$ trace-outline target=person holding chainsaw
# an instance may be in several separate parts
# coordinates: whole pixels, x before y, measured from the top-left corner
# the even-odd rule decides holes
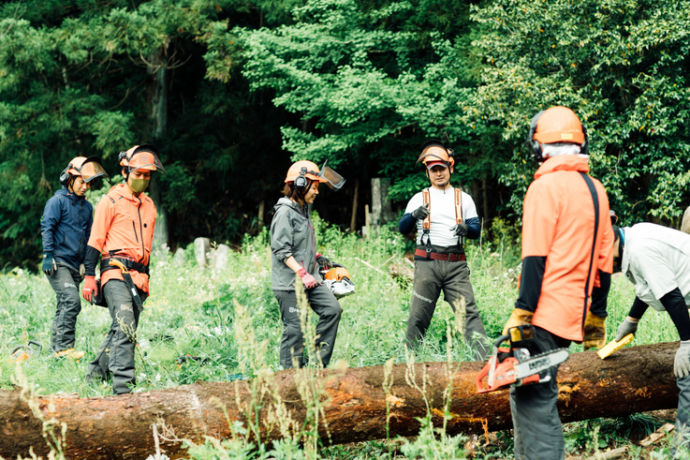
[[[464,238],[477,239],[480,234],[480,223],[474,202],[470,195],[451,185],[450,180],[455,162],[452,149],[435,140],[424,145],[417,161],[423,164],[430,186],[411,198],[399,223],[399,231],[405,235],[417,230],[413,291],[406,333],[406,345],[410,348],[415,348],[424,336],[430,324],[441,290],[453,310],[464,309],[465,323],[465,335],[478,358],[484,358],[488,351],[484,343],[487,336],[475,300],[463,244]]]
[[[295,283],[299,277],[311,309],[320,317],[316,329],[316,349],[322,365],[326,367],[331,359],[342,310],[340,305],[332,292],[323,282],[320,271],[331,268],[333,264],[326,258],[316,252],[315,232],[309,216],[311,207],[319,193],[319,184],[324,183],[337,191],[344,183],[344,179],[325,164],[320,170],[314,162],[302,160],[291,165],[287,172],[284,182],[283,195],[276,204],[270,230],[272,258],[272,288],[280,306],[283,329],[280,350],[280,364],[285,369],[304,366],[307,362],[304,352],[304,343]]]
[[[57,306],[51,330],[51,348],[57,358],[82,359],[84,351],[75,350],[75,333],[77,317],[81,310],[81,304],[78,287],[83,277],[83,265],[93,217],[93,207],[85,198],[85,193],[95,181],[107,175],[98,159],[79,156],[72,159],[59,177],[62,186],[46,203],[41,221],[41,229],[43,248],[43,258],[42,269],[56,294]]]
[[[620,325],[617,331],[616,342],[620,341],[629,334],[635,334],[640,320],[649,306],[658,311],[666,311],[670,316],[679,334],[680,342],[674,361],[674,372],[679,390],[679,398],[676,419],[675,440],[677,444],[687,443],[690,438],[690,316],[687,311],[690,306],[690,235],[680,231],[651,223],[641,223],[624,228],[615,228],[616,238],[614,246],[614,270],[623,272],[635,286],[636,296],[627,317]]]
[[[532,155],[540,165],[524,199],[522,237],[522,268],[518,299],[502,334],[521,347],[518,360],[533,363],[538,372],[538,383],[519,385],[520,381],[510,386],[510,400],[514,431],[514,451],[516,459],[564,459],[564,440],[557,408],[558,389],[556,381],[558,364],[568,357],[559,358],[561,348],[568,348],[571,341],[584,342],[585,349],[605,345],[606,304],[613,262],[613,234],[606,191],[600,182],[588,175],[587,134],[577,115],[570,108],[555,106],[536,114],[531,121],[528,141]],[[544,354],[540,360],[529,361],[529,356]]]
[[[149,262],[157,213],[154,201],[144,193],[154,172],[164,170],[154,146],[139,145],[119,154],[119,162],[125,182],[111,188],[97,205],[85,261],[85,283],[81,295],[91,303],[101,297],[108,309],[112,319],[111,327],[95,359],[88,365],[87,380],[105,380],[112,374],[114,394],[131,393],[131,386],[135,385],[135,356],[136,334],[140,314],[143,309],[143,303],[149,292]],[[100,256],[100,284],[95,277],[96,265]]]

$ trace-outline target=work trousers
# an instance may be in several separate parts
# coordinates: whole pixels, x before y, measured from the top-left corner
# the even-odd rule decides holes
[[[74,348],[75,340],[75,332],[77,317],[81,310],[81,303],[79,289],[79,285],[81,281],[81,277],[79,273],[63,265],[58,265],[55,273],[51,276],[46,275],[52,288],[56,294],[57,304],[56,311],[51,330],[51,348],[55,353],[70,348]]]
[[[490,353],[490,347],[486,345],[487,336],[476,304],[472,286],[469,277],[470,271],[466,261],[419,260],[415,260],[413,294],[407,326],[406,343],[409,348],[414,348],[425,335],[435,310],[438,298],[442,289],[446,300],[454,310],[462,307],[464,298],[465,318],[465,336],[477,359],[483,359]]]
[[[676,378],[676,382],[679,390],[674,439],[674,445],[680,450],[684,452],[690,452],[690,375],[682,378]]]
[[[135,306],[131,295],[125,282],[117,279],[108,281],[103,289],[105,300],[112,319],[112,323],[107,335],[95,359],[89,364],[87,372],[87,379],[107,380],[112,374],[114,394],[131,393],[131,386],[135,385],[135,357],[136,335],[140,313]],[[146,296],[139,290],[143,300]]]
[[[342,311],[340,305],[328,287],[323,283],[310,290],[306,290],[307,299],[311,308],[319,317],[316,329],[316,346],[323,368],[328,365],[333,351]],[[296,367],[303,367],[307,362],[304,351],[304,342],[303,333],[300,322],[300,313],[295,291],[287,291],[273,290],[279,304],[283,326],[283,331],[280,348],[280,364],[285,369]]]
[[[541,374],[542,378],[546,375],[550,376],[550,381],[544,383],[532,384],[517,387],[513,385],[510,390],[510,403],[514,432],[514,454],[516,460],[564,460],[565,451],[562,427],[557,407],[558,392],[557,379],[558,365]],[[570,341],[560,338],[541,328],[535,326],[536,334],[534,348],[530,348],[530,353],[534,355],[558,348],[566,348],[570,346]]]

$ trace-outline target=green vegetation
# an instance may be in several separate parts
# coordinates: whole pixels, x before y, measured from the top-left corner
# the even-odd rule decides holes
[[[278,305],[270,288],[270,261],[265,228],[256,237],[246,237],[239,252],[234,253],[223,270],[203,269],[196,266],[192,247],[177,256],[158,252],[152,258],[152,294],[140,321],[136,392],[192,383],[197,380],[225,381],[254,376],[259,370],[278,370],[278,352],[281,329]],[[356,282],[357,293],[341,300],[344,311],[332,363],[342,360],[352,367],[384,364],[392,358],[397,363],[405,362],[403,342],[412,285],[403,279],[393,280],[388,274],[389,265],[405,265],[403,255],[410,243],[386,228],[377,229],[367,240],[348,234],[315,217],[321,252],[347,267]],[[39,386],[40,393],[76,393],[83,397],[110,395],[111,386],[85,383],[84,377],[88,360],[93,358],[111,322],[105,309],[85,304],[77,325],[77,348],[87,352],[81,363],[51,358],[48,348],[50,326],[54,312],[54,294],[45,278],[17,268],[0,276],[0,388],[9,389],[17,379],[15,363],[8,357],[15,346],[34,340],[44,345],[43,353],[30,357],[21,367],[27,380]],[[462,458],[472,450],[480,458],[509,458],[513,449],[510,432],[500,432],[487,447],[467,436],[448,437],[426,419],[418,438],[370,442],[321,448],[312,436],[311,444],[288,440],[272,445],[252,446],[245,443],[243,434],[252,427],[235,426],[235,438],[193,447],[189,454],[194,458],[348,458]],[[496,338],[509,315],[517,294],[514,269],[518,263],[517,248],[505,229],[493,229],[505,238],[468,245],[468,259],[478,303],[489,335]],[[565,425],[568,453],[590,456],[598,450],[630,444],[633,458],[668,458],[668,445],[646,453],[630,443],[656,429],[662,421],[645,414],[616,419],[599,419]],[[455,316],[445,302],[438,307],[417,361],[445,361],[450,347],[452,360],[465,361],[469,355],[461,342],[447,343],[447,326],[452,324]],[[608,332],[611,337],[626,314],[633,297],[632,285],[624,278],[615,276],[609,302]],[[639,344],[678,340],[668,315],[647,313],[634,343]],[[186,354],[203,359],[182,359]],[[573,345],[571,351],[581,351],[581,346]]]
[[[170,247],[183,247],[198,235],[238,243],[246,232],[256,233],[292,159],[327,160],[349,179],[336,199],[319,201],[318,211],[333,223],[348,225],[357,183],[358,225],[362,225],[370,177],[391,178],[391,201],[399,208],[425,180],[414,164],[421,141],[432,136],[446,140],[457,152],[456,178],[475,197],[481,218],[517,220],[525,189],[534,170],[523,144],[532,115],[553,104],[569,105],[579,113],[589,131],[593,174],[602,180],[623,224],[644,220],[676,224],[690,197],[690,95],[687,78],[690,19],[690,0],[552,0],[544,3],[525,0],[197,0],[17,0],[0,3],[0,181],[4,187],[0,210],[0,267],[21,266],[36,270],[41,252],[38,224],[44,203],[58,186],[57,176],[71,158],[80,154],[101,156],[110,174],[117,175],[116,154],[136,143],[151,142],[159,146],[168,172],[151,191],[167,217]]]

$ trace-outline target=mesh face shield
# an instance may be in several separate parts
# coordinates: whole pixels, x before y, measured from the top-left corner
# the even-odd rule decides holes
[[[325,179],[325,182],[328,187],[336,191],[342,188],[346,181],[341,175],[327,165],[327,162],[325,162],[321,169],[320,173],[319,173],[322,178]]]
[[[94,158],[88,158],[84,162],[79,169],[79,174],[82,178],[85,183],[89,183],[94,180],[104,177],[107,177],[108,175],[98,160]]]
[[[155,153],[145,150],[135,151],[128,160],[127,163],[130,172],[141,170],[155,171],[166,172],[161,162]]]

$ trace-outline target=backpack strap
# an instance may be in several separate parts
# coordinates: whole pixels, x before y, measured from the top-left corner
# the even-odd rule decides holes
[[[591,178],[587,174],[580,172],[581,176],[586,183],[592,198],[594,210],[594,230],[592,246],[590,257],[589,269],[587,275],[585,286],[585,293],[584,312],[582,320],[582,327],[584,331],[584,323],[586,318],[588,298],[589,298],[589,288],[594,256],[596,246],[599,223],[599,208],[600,210],[599,202],[595,186]]]

